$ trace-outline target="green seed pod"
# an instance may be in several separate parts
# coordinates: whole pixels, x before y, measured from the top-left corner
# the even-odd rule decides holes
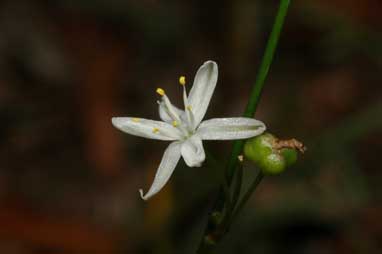
[[[284,171],[286,167],[287,167],[293,164],[297,161],[297,151],[293,148],[285,147],[286,143],[285,141],[279,140],[273,135],[269,133],[266,133],[248,140],[246,142],[244,146],[244,154],[247,159],[252,161],[262,170],[264,174],[278,174]]]
[[[296,150],[294,149],[288,148],[282,148],[280,152],[283,157],[284,157],[287,166],[293,165],[297,160],[298,155]]]
[[[247,159],[252,161],[256,163],[260,163],[262,159],[272,153],[272,143],[274,142],[275,138],[272,134],[266,133],[259,136],[257,136],[246,141],[245,145],[244,146],[244,154]]]
[[[280,173],[284,171],[286,167],[286,162],[283,156],[277,153],[272,153],[262,159],[261,163],[259,165],[264,174],[275,175]]]

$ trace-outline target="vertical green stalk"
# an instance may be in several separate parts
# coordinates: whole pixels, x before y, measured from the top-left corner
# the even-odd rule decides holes
[[[243,115],[245,117],[253,117],[257,108],[263,87],[270,68],[271,63],[272,63],[279,39],[280,35],[289,6],[291,0],[281,0],[279,7],[272,30],[262,60],[257,76],[255,83],[250,93],[250,97]],[[229,162],[228,161],[227,169],[226,173],[227,181],[230,184],[232,180],[237,163],[237,158],[242,151],[244,145],[244,141],[239,140],[234,142]]]
[[[251,90],[250,97],[243,116],[246,117],[253,117],[257,108],[261,93],[273,59],[280,35],[288,9],[291,0],[280,0],[280,3],[271,33],[266,46],[265,52],[262,59],[254,85]],[[227,228],[222,228],[221,225],[215,225],[211,232],[210,226],[213,219],[210,218],[197,251],[197,253],[202,254],[213,253],[216,243],[220,241],[221,237],[223,237],[227,230]],[[238,163],[238,157],[242,152],[244,144],[244,141],[235,141],[233,147],[229,161],[226,169],[225,176],[226,182],[225,180],[226,187],[230,188]],[[240,202],[237,209],[234,214],[234,218],[244,205],[263,178],[262,173],[259,173],[250,189],[245,195],[245,196]],[[218,199],[210,214],[212,214],[216,211],[219,212],[222,208],[227,206],[227,201],[224,194],[223,189],[221,189]],[[224,218],[232,222],[230,214],[230,218]]]
[[[257,187],[261,182],[264,176],[264,174],[260,171],[250,186],[247,192],[245,193],[240,201],[237,206],[236,209],[231,218],[231,222],[236,218],[243,208],[251,196],[251,194],[255,191]]]

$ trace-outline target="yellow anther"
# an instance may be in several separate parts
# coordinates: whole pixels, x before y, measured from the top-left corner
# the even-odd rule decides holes
[[[159,131],[159,129],[157,128],[153,128],[153,132],[152,130],[153,133],[158,133]]]
[[[132,118],[132,121],[137,123],[141,120],[139,118]]]
[[[184,76],[180,76],[179,79],[179,84],[183,86],[186,84],[186,77]]]
[[[176,127],[178,126],[178,122],[177,121],[173,121],[172,124],[175,128]]]
[[[192,110],[192,105],[191,107],[190,105],[185,108],[190,111]]]
[[[156,91],[159,95],[164,96],[165,95],[165,91],[161,88],[157,88]]]

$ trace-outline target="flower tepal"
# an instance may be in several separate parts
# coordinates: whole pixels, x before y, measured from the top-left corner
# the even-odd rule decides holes
[[[157,88],[156,91],[161,97],[159,104],[159,115],[162,121],[157,121],[134,117],[116,117],[112,118],[112,122],[115,127],[126,133],[146,138],[170,141],[172,141],[165,151],[161,162],[158,168],[152,185],[146,194],[139,190],[142,198],[146,200],[159,192],[168,181],[181,157],[189,167],[200,167],[205,159],[205,155],[202,140],[226,140],[245,139],[256,136],[264,132],[266,128],[263,122],[250,118],[239,117],[231,118],[218,118],[202,121],[206,112],[217,82],[218,74],[218,69],[217,64],[213,61],[206,61],[198,70],[194,79],[193,85],[188,95],[186,88],[186,79],[183,75],[179,79],[179,83],[183,88],[183,94],[184,110],[180,109],[172,104],[163,88]]]

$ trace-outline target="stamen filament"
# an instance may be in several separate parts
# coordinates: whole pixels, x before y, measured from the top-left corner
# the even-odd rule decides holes
[[[196,126],[195,127],[194,122],[195,124],[194,117],[193,113],[191,109],[191,106],[187,106],[186,114],[189,122],[189,124],[192,128],[193,130]]]
[[[183,86],[183,98],[184,104],[187,120],[189,124],[190,127],[191,125],[191,128],[189,128],[189,131],[193,131],[194,127],[194,119],[193,114],[191,110],[191,106],[189,105],[187,93],[185,84],[181,86]]]
[[[181,123],[182,123],[182,121],[180,117],[174,108],[169,99],[166,95],[162,95],[162,100],[164,104],[168,114],[174,122],[173,122],[173,126],[177,128],[184,134],[182,135],[187,135],[188,133],[187,129],[185,129]],[[175,121],[176,123],[176,127],[174,124]]]
[[[162,98],[163,102],[164,102],[169,114],[171,118],[175,121],[181,122],[180,118],[175,110],[172,105],[170,101],[166,95],[163,95]]]

